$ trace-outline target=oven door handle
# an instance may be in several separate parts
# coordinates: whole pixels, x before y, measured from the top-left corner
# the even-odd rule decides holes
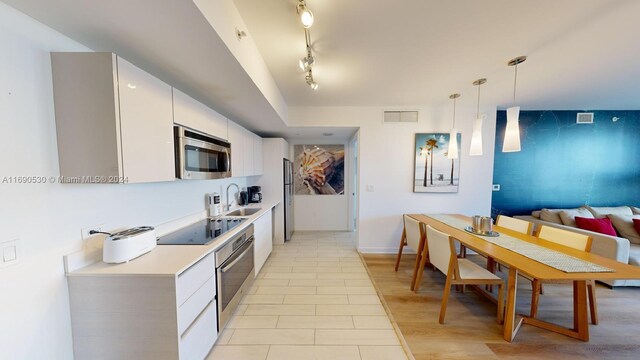
[[[247,251],[252,249],[252,247],[253,237],[248,240],[247,240],[246,244],[248,244],[247,249],[245,249],[241,255],[240,255],[234,260],[229,264],[225,265],[221,270],[222,273],[225,273],[245,256],[246,256],[249,251]]]

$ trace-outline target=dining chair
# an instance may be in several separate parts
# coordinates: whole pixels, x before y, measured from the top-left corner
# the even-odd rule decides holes
[[[503,323],[504,311],[504,283],[501,278],[469,260],[465,258],[458,258],[455,249],[455,239],[449,235],[439,231],[428,225],[426,227],[426,237],[430,253],[430,260],[433,265],[446,276],[446,281],[443,295],[439,320],[440,325],[444,323],[448,299],[452,285],[484,285],[489,284],[498,286],[497,313],[497,320],[499,324]],[[493,300],[494,299],[480,289],[479,291]]]
[[[496,219],[496,225],[504,228],[528,235],[532,234],[533,227],[533,223],[523,220],[515,218],[502,215],[498,215]],[[501,264],[495,262],[493,258],[489,257],[487,263],[487,269],[495,274],[496,266],[497,264],[498,271],[501,271]],[[489,292],[491,289],[489,286]]]
[[[539,229],[536,235],[539,239],[555,243],[586,252],[590,252],[592,243],[592,238],[591,236],[549,226],[542,225]],[[587,286],[591,320],[592,324],[596,325],[598,324],[595,288],[595,280],[588,280]],[[532,290],[531,311],[530,316],[534,319],[537,315],[539,298],[542,291],[542,284],[540,280],[534,278],[532,281]]]
[[[395,271],[397,272],[399,267],[401,257],[405,246],[408,246],[416,252],[416,256],[411,284],[411,290],[415,290],[416,280],[418,273],[421,275],[425,265],[428,261],[428,249],[426,246],[425,224],[405,214],[403,218],[404,227],[401,239],[395,267]]]

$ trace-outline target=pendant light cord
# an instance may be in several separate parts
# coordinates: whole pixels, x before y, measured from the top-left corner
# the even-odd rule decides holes
[[[516,89],[517,79],[518,69],[518,65],[516,62],[515,67],[514,85],[513,96],[513,103],[515,106],[516,96]]]
[[[478,97],[477,106],[477,114],[476,118],[479,118],[480,96],[480,90],[481,84],[478,84],[478,95],[477,99]]]

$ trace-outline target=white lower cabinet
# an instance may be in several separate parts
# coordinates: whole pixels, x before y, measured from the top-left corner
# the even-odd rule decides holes
[[[272,241],[273,236],[272,215],[272,211],[271,209],[254,222],[254,259],[255,275],[256,277],[272,251],[273,244]]]
[[[68,278],[73,336],[74,359],[204,359],[217,339],[217,315],[215,267],[213,254],[209,254],[179,274],[167,275],[94,275],[72,276]]]

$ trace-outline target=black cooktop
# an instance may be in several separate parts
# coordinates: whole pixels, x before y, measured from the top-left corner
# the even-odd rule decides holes
[[[170,233],[158,238],[157,243],[159,245],[205,245],[210,243],[220,236],[247,220],[244,218],[227,218],[225,219],[206,219],[193,224]]]

